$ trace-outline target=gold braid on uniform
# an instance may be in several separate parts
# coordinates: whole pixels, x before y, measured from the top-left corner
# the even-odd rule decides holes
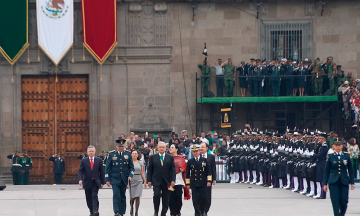
[[[190,179],[188,178],[186,178],[186,183],[187,185],[190,184]]]
[[[207,178],[208,181],[212,181],[212,175],[208,175]]]

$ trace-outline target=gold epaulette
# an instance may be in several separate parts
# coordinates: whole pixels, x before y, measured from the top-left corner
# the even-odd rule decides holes
[[[108,152],[111,153],[115,152],[115,150],[114,150],[110,151]]]
[[[348,152],[344,152],[344,154],[351,154]]]
[[[186,178],[186,185],[190,184],[190,179],[188,178]]]
[[[327,144],[325,143],[323,143],[322,146],[327,146]]]
[[[212,181],[212,175],[208,175],[207,177],[207,181]]]

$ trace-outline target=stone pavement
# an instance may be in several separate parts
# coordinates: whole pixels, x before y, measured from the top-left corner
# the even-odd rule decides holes
[[[212,206],[208,216],[217,216],[221,215],[232,216],[284,216],[288,215],[295,216],[328,216],[333,215],[331,203],[328,195],[328,199],[324,200],[317,200],[295,193],[281,189],[271,189],[245,184],[238,184],[220,183],[213,187],[213,195]],[[0,216],[18,216],[22,215],[31,216],[85,216],[89,215],[85,199],[84,191],[78,185],[43,185],[21,186],[14,186],[10,185],[4,191],[0,191]],[[100,208],[100,215],[105,216],[112,216],[112,190],[106,187],[99,192]],[[146,188],[141,199],[139,214],[141,216],[152,216],[153,211],[152,200],[152,190]],[[355,190],[350,192],[350,200],[347,215],[360,215],[360,188],[358,185]],[[191,201],[183,201],[182,216],[190,216],[194,215],[193,207]],[[129,215],[129,208],[126,214]]]

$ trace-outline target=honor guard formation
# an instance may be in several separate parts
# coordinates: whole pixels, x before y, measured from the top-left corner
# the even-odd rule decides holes
[[[327,143],[328,134],[317,130],[313,131],[306,130],[300,131],[295,129],[290,131],[289,128],[285,134],[279,134],[276,132],[244,132],[246,133],[237,132],[236,139],[230,144],[227,154],[229,156],[228,165],[229,173],[231,177],[231,183],[243,183],[256,185],[264,187],[285,189],[294,192],[316,199],[326,199],[326,193],[323,189],[324,185],[324,176],[325,168],[328,152],[333,153],[330,143]],[[330,136],[328,140],[334,140]],[[344,154],[349,154],[345,151]]]

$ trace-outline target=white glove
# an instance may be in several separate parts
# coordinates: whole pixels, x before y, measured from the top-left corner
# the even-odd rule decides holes
[[[271,155],[273,152],[273,150],[270,150]]]
[[[276,155],[279,153],[276,151],[275,154]]]
[[[285,151],[288,151],[288,148],[285,148]]]
[[[312,152],[308,155],[313,156],[314,154],[314,152]]]

